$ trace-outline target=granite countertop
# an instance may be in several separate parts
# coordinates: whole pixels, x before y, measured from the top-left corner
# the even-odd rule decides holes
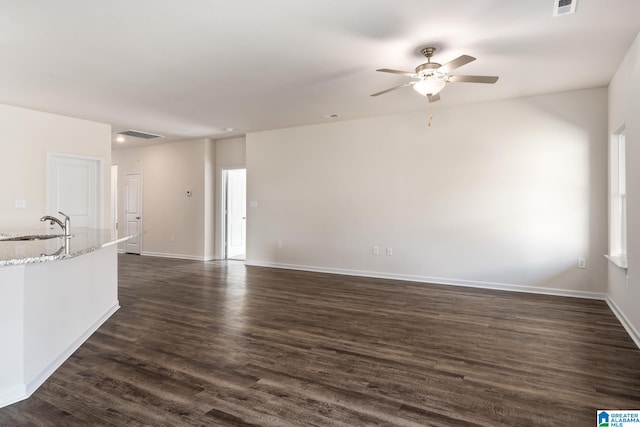
[[[61,230],[57,229],[46,233],[41,229],[37,231],[32,230],[0,233],[0,267],[26,264],[61,260],[75,257],[128,240],[131,236],[118,237],[113,234],[111,230],[79,228],[71,231],[72,238],[57,237],[43,240],[21,241],[8,241],[3,239],[17,236],[51,234],[59,234]]]

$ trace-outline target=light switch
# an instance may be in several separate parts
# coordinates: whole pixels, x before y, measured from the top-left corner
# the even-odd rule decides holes
[[[252,208],[257,208],[258,206],[258,201],[252,200],[254,201],[249,201],[249,207]]]
[[[22,209],[26,208],[26,201],[23,199],[16,199],[15,202],[15,208],[19,208]]]

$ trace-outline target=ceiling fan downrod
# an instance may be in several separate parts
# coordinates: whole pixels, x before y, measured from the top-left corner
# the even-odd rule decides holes
[[[437,49],[434,47],[426,47],[421,50],[421,52],[427,59],[429,63],[430,61],[430,59],[433,55]]]
[[[441,64],[437,63],[431,63],[431,58],[436,51],[436,47],[427,47],[422,49],[422,54],[427,58],[427,62],[420,65],[415,69],[416,74],[424,77],[425,76],[433,75],[437,69],[441,67]]]

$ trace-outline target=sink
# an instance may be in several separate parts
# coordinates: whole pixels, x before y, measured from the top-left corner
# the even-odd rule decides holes
[[[28,241],[43,240],[55,238],[60,237],[65,237],[61,234],[54,235],[50,234],[42,234],[40,235],[29,235],[10,237],[0,237],[0,241]]]

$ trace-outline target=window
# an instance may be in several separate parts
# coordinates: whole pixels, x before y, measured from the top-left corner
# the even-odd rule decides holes
[[[608,258],[613,262],[620,267],[627,268],[627,209],[626,204],[627,200],[626,189],[626,152],[625,129],[624,124],[612,135],[610,157],[610,253]]]

